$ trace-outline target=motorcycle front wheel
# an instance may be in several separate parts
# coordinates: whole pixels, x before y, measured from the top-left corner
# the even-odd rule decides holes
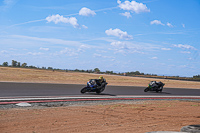
[[[84,87],[83,90],[82,88],[80,92],[83,94],[87,92],[87,87]]]
[[[148,86],[144,91],[145,92],[149,91],[149,90]]]

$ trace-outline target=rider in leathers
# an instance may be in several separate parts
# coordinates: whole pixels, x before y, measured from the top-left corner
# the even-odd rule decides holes
[[[105,87],[106,83],[106,80],[102,77],[104,76],[100,76],[99,79],[99,87],[98,85],[97,89],[101,89],[101,88]]]

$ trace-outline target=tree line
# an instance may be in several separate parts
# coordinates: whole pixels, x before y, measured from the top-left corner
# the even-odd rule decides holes
[[[132,72],[121,72],[123,73],[117,72],[119,73],[112,71],[107,71],[103,72],[99,70],[101,69],[97,68],[96,68],[88,70],[82,70],[76,69],[72,70],[66,69],[61,69],[50,67],[37,67],[30,65],[32,66],[28,66],[27,63],[21,63],[17,61],[13,60],[12,59],[12,64],[11,62],[10,66],[8,62],[3,62],[2,66],[1,64],[0,66],[9,67],[15,67],[28,68],[43,69],[54,70],[67,71],[82,72],[90,73],[105,74],[121,75],[127,76],[142,75],[147,75],[158,76],[155,74],[145,74],[138,71]]]
[[[21,65],[21,63],[14,60],[13,59],[11,64],[10,66],[8,62],[3,62],[2,66],[1,64],[0,66],[9,67],[16,67],[27,68],[31,68],[44,69],[53,69],[53,67],[49,67],[45,68],[47,67],[42,67],[42,68],[31,65],[32,66],[28,66],[27,63],[22,63]]]

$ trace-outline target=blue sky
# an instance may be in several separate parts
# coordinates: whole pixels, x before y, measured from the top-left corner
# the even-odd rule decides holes
[[[0,63],[7,62],[10,64],[12,60],[39,67],[50,67],[64,69],[82,69],[86,70],[98,68],[102,71],[114,71],[118,72],[137,71],[151,74],[179,76],[192,76],[200,74],[200,0],[141,0],[135,1],[113,0],[22,0],[0,0]]]

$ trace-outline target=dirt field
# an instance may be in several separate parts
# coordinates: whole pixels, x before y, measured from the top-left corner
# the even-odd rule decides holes
[[[179,131],[184,126],[192,124],[200,124],[200,102],[178,101],[134,101],[136,102],[122,103],[118,103],[106,105],[80,106],[57,107],[34,109],[16,109],[0,110],[0,129],[1,133],[109,133],[143,133],[153,131]]]
[[[97,74],[80,73],[72,72],[61,72],[49,70],[40,70],[32,69],[18,68],[0,67],[0,81],[13,82],[23,82],[44,83],[51,83],[72,84],[86,84],[89,79],[94,79],[99,77],[101,75]],[[105,77],[107,81],[109,83],[108,85],[129,86],[142,86],[144,87],[148,85],[150,81],[161,81],[165,83],[165,87],[176,88],[187,88],[200,89],[200,82],[185,81],[173,80],[163,79],[143,78],[133,77],[123,76],[103,75],[104,79]]]
[[[193,124],[200,124],[200,101],[180,101],[174,100],[169,101],[163,100],[165,101],[136,101],[120,103],[103,104],[75,106],[35,108],[30,108],[0,109],[0,132],[3,133],[108,133],[106,132],[115,133],[143,133],[153,131],[180,131],[181,127]],[[45,71],[29,69],[7,68],[0,67],[0,81],[13,82],[32,82],[43,83],[86,84],[87,80],[93,78],[98,78],[99,75],[93,74],[78,73]],[[118,85],[141,86],[146,86],[152,79],[118,76],[104,75],[110,85]],[[171,80],[163,80],[165,79],[159,81],[166,83],[165,87],[186,88],[193,88],[200,89],[200,82],[179,81]]]

